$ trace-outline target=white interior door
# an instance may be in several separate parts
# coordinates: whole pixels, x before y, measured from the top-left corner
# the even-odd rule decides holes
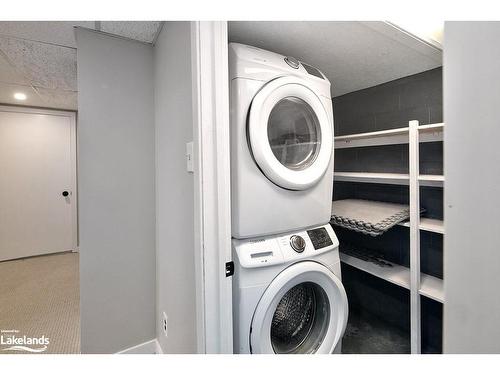
[[[10,107],[0,107],[0,261],[38,255],[72,250],[76,249],[76,194],[75,190],[76,160],[75,117],[73,113],[66,112],[48,111]]]

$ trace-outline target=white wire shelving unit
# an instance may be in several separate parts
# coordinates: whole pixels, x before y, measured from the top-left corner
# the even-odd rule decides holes
[[[339,254],[342,262],[382,279],[406,289],[410,290],[410,269],[406,267],[383,260],[384,262],[389,264],[392,266],[382,266],[370,261],[366,261],[350,255],[342,253]],[[444,292],[442,282],[442,280],[433,276],[421,273],[420,278],[420,283],[419,294],[442,303],[444,302]]]
[[[378,146],[409,143],[409,127],[400,128],[380,131],[341,136],[334,137],[334,143],[336,149],[359,147]],[[438,124],[422,125],[418,126],[419,132],[419,143],[443,141],[443,135],[444,123],[436,123]]]
[[[409,144],[409,174],[361,172],[334,172],[334,181],[403,185],[409,186],[410,208],[410,220],[399,225],[409,227],[410,243],[410,268],[393,263],[389,266],[383,266],[348,255],[341,253],[340,257],[342,262],[394,284],[410,290],[411,334],[411,353],[421,353],[421,319],[420,296],[424,296],[441,303],[445,302],[443,280],[420,272],[420,231],[426,231],[435,233],[444,234],[444,221],[420,217],[420,186],[444,187],[444,175],[420,175],[419,170],[419,143],[443,141],[444,123],[425,125],[419,125],[418,121],[410,121],[408,127],[374,132],[334,137],[335,149],[392,145],[397,144]]]
[[[334,172],[334,181],[373,183],[399,185],[410,185],[410,178],[409,174],[385,173],[359,172]],[[440,175],[419,175],[418,178],[421,186],[442,187],[444,184],[444,177]]]
[[[419,229],[424,231],[442,234],[444,234],[444,223],[442,220],[426,218],[420,218],[420,220]],[[401,226],[410,227],[410,222],[408,221],[400,224]]]

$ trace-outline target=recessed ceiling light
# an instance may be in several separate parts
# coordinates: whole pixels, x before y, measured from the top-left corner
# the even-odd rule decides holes
[[[27,99],[27,95],[23,93],[19,92],[18,92],[14,94],[14,98],[17,100],[23,101]]]

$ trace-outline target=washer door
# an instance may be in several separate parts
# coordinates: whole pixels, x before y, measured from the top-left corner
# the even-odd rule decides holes
[[[293,77],[282,77],[271,81],[262,88],[253,99],[249,113],[248,126],[249,143],[255,160],[262,171],[273,183],[284,188],[292,190],[304,190],[316,184],[326,172],[330,162],[333,144],[333,136],[332,125],[327,112],[318,96],[307,86],[307,82],[299,78]]]
[[[327,267],[312,261],[303,261],[295,264],[287,268],[276,277],[265,291],[255,311],[252,321],[250,340],[251,353],[274,353],[278,354],[299,353],[332,353],[344,333],[347,322],[348,312],[347,296],[341,282]]]

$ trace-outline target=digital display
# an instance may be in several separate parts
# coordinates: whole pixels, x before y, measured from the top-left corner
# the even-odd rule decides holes
[[[319,78],[324,79],[320,71],[317,69],[306,64],[302,63],[303,66],[307,72],[308,73],[311,75],[315,76]]]
[[[333,243],[326,229],[324,228],[316,228],[318,229],[308,230],[307,232],[309,236],[315,250],[316,250],[329,246],[333,245]]]

